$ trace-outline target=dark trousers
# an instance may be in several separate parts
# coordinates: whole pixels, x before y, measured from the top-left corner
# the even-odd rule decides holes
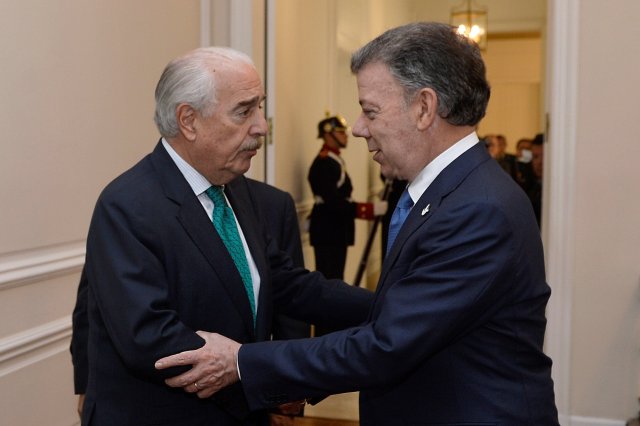
[[[335,279],[344,279],[344,272],[346,260],[347,246],[314,246],[315,262],[315,269],[323,274],[326,278]],[[333,330],[319,326],[315,326],[315,336],[320,336],[336,330]]]
[[[339,279],[344,279],[344,272],[346,260],[347,248],[346,246],[314,246],[315,262],[315,267],[316,271],[322,272],[325,277],[332,279],[336,278]]]

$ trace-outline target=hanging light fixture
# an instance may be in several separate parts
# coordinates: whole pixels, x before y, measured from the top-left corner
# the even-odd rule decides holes
[[[461,5],[454,7],[451,11],[450,24],[457,28],[457,32],[473,40],[479,45],[480,49],[485,50],[487,45],[487,37],[488,17],[487,8],[475,5],[471,0],[465,0]]]

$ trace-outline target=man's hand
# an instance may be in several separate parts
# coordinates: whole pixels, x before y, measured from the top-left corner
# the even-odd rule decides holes
[[[81,419],[82,417],[82,412],[85,399],[85,394],[79,394],[78,397],[78,402],[77,411],[80,417]]]
[[[277,407],[278,412],[283,415],[292,416],[299,415],[306,404],[306,400],[299,400],[301,401],[292,402],[283,404]]]
[[[237,358],[240,344],[219,334],[200,331],[196,333],[205,340],[205,345],[196,350],[182,352],[158,360],[155,364],[156,369],[163,369],[177,366],[192,365],[192,369],[180,375],[165,380],[166,384],[172,387],[182,387],[186,392],[197,393],[199,398],[207,398],[223,388],[238,381]]]

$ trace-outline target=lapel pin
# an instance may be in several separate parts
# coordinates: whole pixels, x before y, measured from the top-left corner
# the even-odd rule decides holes
[[[429,212],[430,208],[430,204],[427,204],[425,208],[422,210],[421,215],[423,216],[427,213]]]

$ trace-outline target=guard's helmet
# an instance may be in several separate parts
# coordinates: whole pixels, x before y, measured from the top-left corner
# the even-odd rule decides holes
[[[324,119],[318,123],[318,138],[322,138],[326,133],[330,133],[334,131],[348,131],[347,121],[340,115],[336,115]]]

